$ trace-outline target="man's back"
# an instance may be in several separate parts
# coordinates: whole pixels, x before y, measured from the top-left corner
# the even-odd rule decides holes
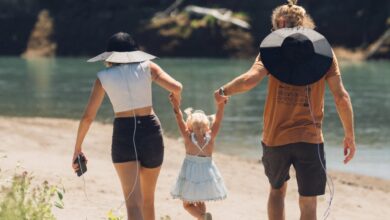
[[[323,78],[315,83],[307,86],[297,86],[289,85],[280,81],[273,76],[269,74],[268,87],[268,92],[264,110],[263,142],[268,146],[278,146],[287,144],[300,142],[313,143],[322,143],[323,139],[321,126],[324,114],[324,103],[325,83],[328,78],[333,76],[340,75],[337,59],[334,57],[333,64]],[[313,115],[316,123],[314,127]]]

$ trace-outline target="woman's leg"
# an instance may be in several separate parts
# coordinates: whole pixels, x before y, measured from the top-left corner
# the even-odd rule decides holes
[[[140,186],[140,177],[136,178],[137,172],[137,163],[139,162],[133,161],[128,162],[120,163],[114,163],[114,166],[120,179],[124,196],[126,200],[127,215],[129,220],[143,220],[142,209],[142,196]]]
[[[202,211],[198,205],[192,203],[184,202],[183,201],[183,206],[185,210],[191,214],[193,216],[198,219],[203,219],[205,213],[203,212]]]
[[[148,168],[142,167],[141,170],[140,174],[141,188],[143,200],[143,212],[144,220],[155,220],[154,198],[157,180],[160,172],[161,166],[160,167],[154,168]]]

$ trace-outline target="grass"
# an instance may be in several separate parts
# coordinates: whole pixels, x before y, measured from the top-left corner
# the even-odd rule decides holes
[[[26,171],[15,172],[13,176],[7,181],[3,174],[0,169],[0,178],[3,180],[0,184],[0,220],[54,220],[56,219],[52,212],[52,208],[56,207],[63,210],[64,206],[63,197],[64,199],[65,190],[63,186],[50,184],[48,181],[44,181],[40,184],[36,184],[34,180],[34,176]],[[113,210],[111,210],[107,213],[106,220],[125,220],[124,216],[119,214],[115,214]],[[170,220],[171,218],[167,215],[159,219],[163,220]],[[18,165],[16,170],[20,169]]]
[[[33,176],[25,171],[20,173],[15,173],[11,180],[1,186],[0,195],[0,219],[15,220],[23,219],[34,220],[49,220],[56,219],[52,212],[53,206],[62,209],[64,208],[63,197],[65,189],[56,185],[52,185],[45,181],[39,185],[33,186],[32,182],[33,180]]]

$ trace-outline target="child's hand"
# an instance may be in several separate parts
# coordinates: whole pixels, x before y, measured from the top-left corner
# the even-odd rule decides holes
[[[180,106],[180,102],[178,98],[179,97],[176,97],[174,93],[170,93],[169,95],[169,99],[171,103],[171,104],[174,108],[178,108]]]
[[[218,102],[220,103],[216,102],[215,103],[217,108],[224,108],[227,103],[228,99],[229,100],[227,97],[227,100],[226,98],[224,102]]]
[[[226,104],[229,98],[229,96],[226,96],[220,95],[218,90],[214,92],[214,95],[215,101],[218,107],[221,104]]]
[[[226,102],[219,102],[221,103],[215,102],[215,103],[217,111],[224,111],[226,105],[227,99]]]

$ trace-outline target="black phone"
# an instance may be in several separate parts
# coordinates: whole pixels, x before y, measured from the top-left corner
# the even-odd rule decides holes
[[[80,177],[82,175],[87,171],[86,160],[85,156],[81,154],[80,153],[74,161],[74,163],[77,163],[79,167],[79,169],[77,171],[77,175]]]

